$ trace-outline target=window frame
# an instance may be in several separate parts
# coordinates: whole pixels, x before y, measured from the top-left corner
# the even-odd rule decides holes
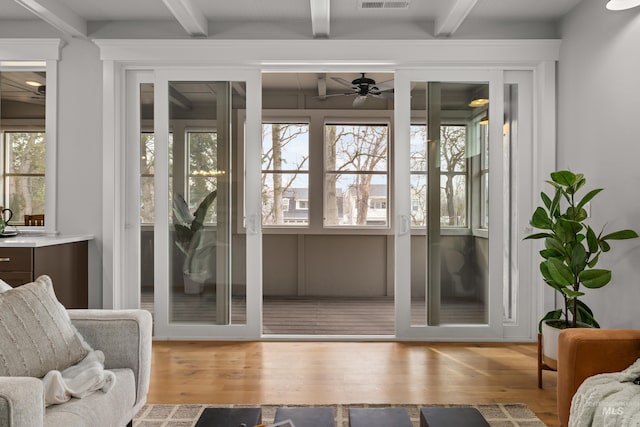
[[[394,128],[391,120],[379,119],[375,117],[342,117],[338,118],[332,117],[325,117],[324,123],[322,129],[323,139],[322,150],[323,154],[322,159],[322,210],[323,214],[322,219],[322,229],[327,230],[388,230],[390,233],[393,229],[392,217],[393,218],[392,196],[393,178],[392,170],[393,160],[393,136]],[[328,225],[325,223],[326,211],[326,176],[331,173],[342,173],[348,175],[364,175],[368,174],[377,175],[382,175],[386,177],[386,201],[387,205],[386,214],[386,225],[356,225],[352,224],[342,225]],[[372,170],[366,171],[328,171],[326,168],[327,161],[326,156],[326,149],[327,139],[326,130],[329,125],[344,126],[385,126],[387,130],[386,167],[384,172]]]
[[[467,156],[466,160],[465,171],[455,174],[464,176],[466,181],[465,185],[466,215],[466,226],[456,226],[440,225],[440,235],[473,235],[473,227],[472,222],[473,218],[473,202],[471,181],[472,175],[472,163]],[[474,119],[468,121],[453,117],[455,118],[445,118],[439,127],[448,126],[462,126],[466,127],[465,149],[468,148],[470,132]],[[413,226],[410,223],[409,227],[412,235],[427,235],[426,231],[427,225]],[[427,126],[423,117],[411,117],[410,122],[410,126]],[[427,175],[428,171],[416,171],[410,170],[410,175]],[[440,178],[444,175],[441,171]],[[409,203],[414,203],[412,198]]]
[[[46,220],[44,226],[32,226],[16,225],[17,229],[23,232],[44,232],[48,234],[57,234],[57,184],[58,172],[57,163],[58,143],[57,102],[58,62],[63,41],[59,39],[39,39],[35,41],[28,39],[6,39],[0,41],[0,72],[23,71],[42,71],[46,72],[45,83],[47,90],[45,100],[45,119],[7,119],[0,121],[0,132],[9,131],[28,124],[36,126],[41,132],[43,127],[46,136],[45,171],[45,207],[44,212]],[[25,51],[30,52],[28,61],[23,56]],[[14,48],[21,45],[21,49]]]
[[[8,190],[10,177],[43,177],[46,181],[46,161],[47,137],[45,129],[41,126],[33,126],[18,125],[3,127],[0,140],[1,152],[0,156],[1,162],[0,168],[1,172],[1,206],[13,210],[9,202],[11,194]],[[44,173],[30,174],[14,173],[8,172],[8,166],[7,162],[9,158],[8,154],[10,150],[8,142],[8,134],[18,134],[20,133],[30,134],[33,133],[40,133],[44,134],[45,156],[44,160],[45,164],[45,169]],[[17,226],[25,226],[23,218],[16,217],[17,213],[14,212],[14,216],[11,221]],[[46,182],[43,182],[45,195],[45,210],[46,208]],[[46,213],[38,211],[32,214]],[[19,222],[18,225],[14,223]]]
[[[307,169],[295,170],[283,169],[277,170],[273,169],[269,170],[261,169],[261,176],[268,174],[272,175],[279,174],[284,175],[301,174],[306,175],[308,184],[307,189],[308,199],[295,199],[294,209],[308,212],[307,220],[295,218],[292,218],[290,223],[274,224],[265,224],[263,217],[262,222],[263,230],[286,229],[301,229],[306,230],[311,227],[310,191],[311,179],[311,164],[312,160],[311,155],[311,119],[307,116],[304,115],[300,116],[283,116],[277,117],[263,116],[261,123],[264,132],[264,124],[305,125],[308,127],[307,156]],[[299,201],[307,201],[307,207],[303,208],[299,207]],[[291,203],[290,198],[287,197],[287,205],[290,209]]]

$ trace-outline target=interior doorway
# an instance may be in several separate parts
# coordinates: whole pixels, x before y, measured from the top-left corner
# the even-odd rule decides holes
[[[263,300],[263,335],[310,335],[314,336],[365,335],[395,336],[393,272],[393,240],[391,222],[391,162],[394,106],[393,97],[394,74],[389,72],[341,72],[262,73],[263,124],[262,154]]]

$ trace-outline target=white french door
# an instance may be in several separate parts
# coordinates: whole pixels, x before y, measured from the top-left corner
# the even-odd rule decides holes
[[[260,72],[248,70],[158,68],[149,72],[127,71],[127,133],[126,262],[126,276],[141,285],[128,291],[125,299],[152,302],[156,338],[205,339],[247,339],[260,337],[261,322],[260,191]],[[244,192],[246,201],[243,208],[238,202],[238,192]],[[241,123],[238,110],[247,110]],[[245,161],[237,161],[238,153],[244,153]],[[238,188],[237,182],[245,182],[244,188]]]

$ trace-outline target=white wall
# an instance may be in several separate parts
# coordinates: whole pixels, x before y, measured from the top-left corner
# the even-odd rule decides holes
[[[57,208],[58,232],[65,234],[91,234],[96,237],[89,245],[89,307],[102,307],[102,136],[102,67],[97,47],[89,41],[73,39],[62,50],[61,59],[59,63],[58,110],[58,194]]]
[[[638,121],[640,117],[640,56],[638,50],[640,39],[640,8],[619,12],[606,11],[603,2],[587,0],[581,3],[565,20],[562,27],[562,44],[559,64],[558,150],[557,165],[560,170],[566,168],[586,174],[588,188],[606,188],[591,204],[591,224],[596,230],[606,223],[609,231],[630,227],[640,232],[640,170],[638,163],[640,156],[640,136],[638,132]],[[640,318],[637,307],[640,297],[640,239],[629,241],[613,242],[613,250],[602,257],[601,267],[613,269],[613,281],[603,289],[591,291],[585,301],[592,307],[596,318],[603,327],[640,328]]]

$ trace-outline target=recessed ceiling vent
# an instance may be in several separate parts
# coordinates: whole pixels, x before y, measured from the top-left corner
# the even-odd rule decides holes
[[[408,9],[410,4],[410,0],[386,0],[382,1],[370,0],[359,0],[359,9]]]

